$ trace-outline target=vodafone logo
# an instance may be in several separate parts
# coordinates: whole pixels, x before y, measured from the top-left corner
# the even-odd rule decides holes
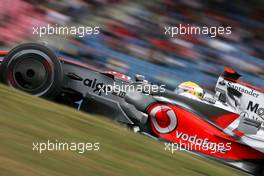
[[[156,130],[160,133],[168,133],[172,131],[176,128],[177,124],[177,119],[176,115],[173,110],[169,107],[165,105],[160,105],[162,106],[157,106],[153,108],[150,112],[150,116],[154,126]]]

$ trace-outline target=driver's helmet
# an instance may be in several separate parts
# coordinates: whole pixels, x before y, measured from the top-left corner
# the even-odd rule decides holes
[[[178,94],[185,94],[187,93],[192,95],[198,98],[198,99],[202,99],[204,95],[205,94],[203,89],[197,84],[193,82],[189,82],[191,81],[187,82],[184,82],[179,85],[176,89],[175,92]]]

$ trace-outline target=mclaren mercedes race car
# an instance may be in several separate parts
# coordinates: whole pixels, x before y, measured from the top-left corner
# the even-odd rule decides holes
[[[104,115],[124,124],[141,133],[162,141],[166,141],[165,145],[170,151],[174,150],[176,146],[207,157],[211,158],[249,173],[256,175],[264,175],[264,112],[264,90],[240,81],[238,73],[230,69],[225,69],[224,73],[220,76],[217,82],[214,95],[206,94],[200,99],[195,99],[152,85],[145,80],[143,76],[137,75],[135,80],[121,73],[100,71],[83,63],[74,60],[58,57],[47,47],[39,44],[31,43],[20,45],[8,52],[0,52],[1,57],[0,74],[1,82],[6,84],[11,87],[27,92],[33,95],[45,98],[76,107],[83,111]]]

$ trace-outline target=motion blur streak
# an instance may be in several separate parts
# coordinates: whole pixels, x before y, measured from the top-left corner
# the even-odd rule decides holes
[[[63,0],[59,1],[27,0],[1,0],[0,7],[0,49],[8,49],[19,43],[29,40],[35,40],[48,43],[62,55],[66,55],[83,61],[102,69],[115,70],[130,75],[137,73],[145,75],[147,79],[154,83],[165,84],[173,90],[180,82],[194,80],[208,90],[213,88],[215,77],[222,71],[224,65],[231,67],[249,79],[251,84],[264,87],[263,79],[264,73],[263,48],[264,44],[262,32],[264,28],[263,19],[263,1],[256,0],[243,2],[239,1],[188,1],[156,0],[149,1],[103,0]],[[82,38],[65,36],[47,36],[43,38],[32,35],[32,26],[44,26],[48,24],[71,26],[100,26],[100,34],[96,36],[87,36]],[[164,34],[164,26],[179,26],[180,24],[193,26],[224,27],[230,26],[232,30],[232,35],[222,35],[212,38],[208,35],[182,35],[172,38]]]

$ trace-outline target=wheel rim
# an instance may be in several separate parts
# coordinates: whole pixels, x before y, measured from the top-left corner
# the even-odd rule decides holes
[[[48,74],[44,64],[40,61],[32,58],[27,58],[29,59],[20,60],[22,61],[18,62],[14,65],[13,74],[14,81],[15,81],[17,86],[26,91],[33,91],[40,88],[44,85],[48,78]]]
[[[54,67],[53,63],[49,57],[44,53],[38,50],[26,50],[19,52],[13,56],[12,62],[9,63],[8,82],[8,84],[12,87],[17,88],[21,90],[37,96],[40,96],[44,94],[48,91],[51,86],[53,81],[54,81]]]

